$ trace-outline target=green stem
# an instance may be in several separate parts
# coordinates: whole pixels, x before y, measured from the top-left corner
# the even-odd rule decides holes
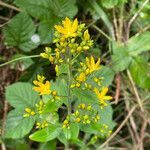
[[[108,35],[95,25],[93,25],[93,29],[94,28],[98,31],[109,40],[112,41],[113,41],[111,37],[108,36]]]
[[[72,66],[71,62],[72,64],[71,60],[70,51],[69,49],[69,53],[68,56],[69,54],[68,63],[68,93],[67,98],[68,96],[68,115],[72,114],[71,113],[71,87],[70,89],[71,83],[71,78],[72,70]]]
[[[17,58],[14,59],[2,64],[0,64],[0,67],[2,67],[6,65],[10,64],[17,61],[25,59],[33,58],[42,57],[39,55],[32,55],[30,56],[24,56]],[[51,53],[51,55],[55,55],[55,53]]]
[[[0,64],[0,67],[3,67],[4,66],[12,63],[23,59],[33,58],[40,57],[40,55],[32,55],[30,56],[25,56],[14,59],[2,64]]]

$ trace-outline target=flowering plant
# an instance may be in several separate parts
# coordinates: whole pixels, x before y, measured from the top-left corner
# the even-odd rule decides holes
[[[67,146],[69,142],[77,144],[79,146],[85,146],[85,143],[81,141],[78,137],[81,131],[85,134],[89,135],[89,145],[95,142],[100,138],[108,137],[111,133],[114,126],[112,119],[111,107],[108,101],[112,99],[111,95],[107,97],[108,87],[105,86],[103,81],[105,77],[101,75],[102,66],[100,66],[100,58],[96,59],[90,54],[90,56],[86,56],[87,52],[91,49],[93,42],[90,37],[90,35],[84,24],[80,24],[76,18],[73,22],[67,17],[63,20],[61,25],[55,25],[55,37],[53,41],[55,47],[51,48],[47,46],[42,54],[41,52],[41,57],[48,60],[51,64],[55,65],[56,77],[56,81],[50,81],[46,79],[43,75],[37,75],[37,79],[33,81],[34,87],[28,84],[18,83],[16,84],[22,84],[24,87],[20,94],[28,95],[28,100],[26,99],[19,106],[15,104],[19,102],[15,102],[12,99],[12,94],[10,97],[10,92],[13,87],[7,87],[6,95],[8,100],[15,108],[20,107],[16,109],[22,114],[21,118],[29,123],[28,125],[23,124],[23,130],[19,134],[22,136],[26,135],[32,128],[35,123],[35,131],[28,137],[32,140],[40,142],[46,142],[57,138],[61,142]],[[15,138],[18,136],[15,134],[11,135],[11,132],[6,132],[6,137],[11,137]],[[30,94],[25,89],[33,88]],[[11,86],[18,87],[14,85]]]

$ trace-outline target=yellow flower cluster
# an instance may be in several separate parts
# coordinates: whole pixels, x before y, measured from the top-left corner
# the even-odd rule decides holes
[[[36,114],[35,111],[27,107],[26,109],[25,107],[25,115],[24,113],[23,117],[27,117],[34,116]]]
[[[83,52],[90,49],[90,48],[93,44],[93,42],[90,38],[90,36],[87,29],[86,31],[84,25],[86,24],[79,24],[77,19],[76,19],[73,21],[66,17],[64,21],[62,21],[62,25],[55,25],[55,29],[56,29],[54,36],[55,34],[54,42],[56,46],[56,48],[54,48],[54,55],[52,55],[52,49],[47,47],[44,53],[40,53],[43,58],[49,59],[50,62],[55,65],[60,64],[64,62],[65,63],[68,61],[66,57],[66,55],[70,55],[76,56],[82,52]]]
[[[51,87],[51,83],[48,81],[47,80],[44,84],[45,78],[44,76],[37,75],[37,80],[34,80],[33,82],[35,86],[34,85],[33,90],[35,90],[35,91],[40,93],[40,95],[50,95],[51,94],[53,98],[53,102],[55,100],[59,100],[60,99],[58,95],[57,96],[57,91],[54,90],[53,92],[50,88]]]
[[[65,120],[63,122],[62,128],[68,128],[69,129],[70,128],[69,124],[70,126],[70,116],[67,116]]]
[[[73,122],[84,124],[89,124],[98,122],[100,120],[100,116],[96,113],[95,115],[95,112],[91,105],[88,105],[84,103],[82,103],[77,106],[78,109],[73,113],[64,120],[62,128],[68,128],[70,127],[70,123],[75,123]]]
[[[50,86],[50,82],[48,81],[47,80],[44,84],[45,77],[43,76],[37,75],[37,80],[34,80],[33,82],[35,86],[33,88],[35,91],[40,93],[40,95],[42,95],[46,94],[47,95],[51,93]]]
[[[44,102],[41,100],[40,100],[38,104],[35,104],[37,110],[39,114],[42,114],[43,110],[45,106]]]
[[[35,110],[33,110],[27,107],[26,109],[25,107],[25,115],[24,113],[23,117],[27,117],[34,116],[36,114],[42,114],[43,111],[45,106],[44,102],[41,100],[40,100],[38,104],[35,104]]]
[[[100,60],[99,58],[97,62],[96,63],[93,56],[89,57],[91,58],[86,57],[86,62],[84,63],[82,62],[80,63],[81,67],[79,70],[80,72],[78,76],[76,78],[76,83],[73,83],[71,86],[71,88],[78,87],[80,87],[82,82],[83,84],[86,80],[88,76],[89,75],[95,71],[99,70],[100,68]],[[86,88],[91,88],[87,86],[89,84],[85,83]]]
[[[67,67],[69,81],[68,79],[68,91],[71,93],[74,89],[69,88],[80,88],[84,90],[89,90],[95,95],[96,95],[101,109],[102,108],[107,105],[107,101],[113,98],[106,95],[108,91],[108,87],[102,87],[101,80],[104,78],[100,77],[94,76],[96,71],[100,70],[100,57],[96,60],[93,56],[87,57],[82,62],[81,60],[80,65],[76,64],[80,61],[77,60],[81,53],[88,51],[92,47],[93,43],[90,37],[89,31],[85,28],[85,24],[79,23],[77,19],[73,21],[66,17],[61,24],[55,26],[55,30],[53,43],[56,45],[52,48],[46,47],[44,52],[40,54],[44,58],[49,60],[51,64],[54,64],[56,73],[59,75],[59,68],[66,65]],[[63,120],[62,128],[70,128],[70,124],[73,123],[87,124],[96,123],[100,121],[100,116],[98,111],[91,105],[82,103],[77,106],[73,113],[71,113],[72,109],[70,107],[70,113],[68,110],[68,115],[64,121]],[[33,81],[35,86],[33,89],[43,95],[45,94],[52,95],[54,99],[60,99],[57,95],[57,91],[51,91],[51,83],[48,81],[45,82],[45,78],[42,76],[37,76],[37,80]],[[39,113],[40,113],[44,103],[39,103],[37,108]],[[87,80],[92,77],[92,81]],[[39,127],[42,125],[40,124],[37,126]],[[77,69],[78,65],[80,67]],[[92,103],[97,103],[96,101]],[[106,126],[103,128],[107,128]]]
[[[48,126],[48,122],[46,121],[42,121],[44,122],[37,122],[36,125],[37,130],[38,129],[42,129]]]
[[[112,130],[110,130],[108,125],[104,124],[103,124],[100,129],[99,132],[100,130],[101,136],[102,137],[108,137],[112,132]]]
[[[101,91],[100,92],[97,88],[93,88],[95,89],[93,90],[97,96],[99,100],[99,102],[101,106],[102,109],[104,107],[102,106],[107,106],[107,102],[105,101],[110,100],[113,98],[110,96],[106,96],[107,92],[108,92],[108,88],[107,87],[103,87]]]
[[[62,22],[63,26],[59,25],[55,25],[55,29],[60,33],[62,34],[64,38],[75,37],[77,36],[78,22],[78,21],[76,18],[72,23],[69,18],[65,17],[67,18],[63,21]]]

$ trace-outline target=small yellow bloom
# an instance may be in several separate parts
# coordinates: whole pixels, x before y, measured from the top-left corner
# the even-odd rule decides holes
[[[81,73],[80,74],[76,79],[78,82],[85,82],[86,78],[86,74],[83,72]]]
[[[57,91],[53,91],[52,94],[54,96],[58,95],[57,94]]]
[[[54,57],[50,55],[49,58],[49,60],[53,65],[54,61]]]
[[[45,84],[43,83],[45,79],[45,77],[41,76],[37,76],[38,80],[39,81],[35,80],[33,82],[35,86],[33,88],[35,91],[40,93],[40,95],[49,94],[51,93],[50,86],[50,82],[48,81],[47,80]]]
[[[75,84],[71,84],[70,88],[74,88],[76,85]]]
[[[86,120],[88,119],[88,115],[84,115],[83,119],[84,117],[84,120]]]
[[[41,75],[37,75],[37,78],[39,82],[43,82],[45,79],[45,77]]]
[[[108,89],[109,88],[105,87],[101,89],[103,90],[101,92],[96,88],[94,88],[94,91],[97,96],[99,100],[100,104],[106,106],[107,105],[106,100],[110,100],[113,98],[110,96],[106,96],[107,91],[108,93]]]
[[[35,112],[33,111],[32,110],[30,114],[33,116],[35,115]]]
[[[100,69],[100,65],[99,67],[100,63],[100,57],[96,63],[95,62],[94,58],[92,55],[91,58],[87,58],[86,56],[86,61],[87,69],[89,69],[89,73],[93,73],[92,72]]]
[[[87,110],[91,110],[92,108],[92,106],[90,104],[88,107],[87,105]]]
[[[25,112],[30,113],[31,113],[32,110],[29,108],[25,108]]]
[[[80,83],[76,83],[76,87],[80,87],[81,84]]]
[[[79,105],[78,108],[83,109],[87,108],[85,107],[87,106],[83,103]]]
[[[58,72],[58,65],[56,65],[55,67],[56,75]]]
[[[87,29],[84,33],[84,40],[86,41],[90,40],[90,36],[88,32],[88,31]]]
[[[64,21],[62,21],[63,26],[59,25],[56,25],[54,26],[57,31],[63,35],[61,36],[64,36],[66,38],[72,37],[76,37],[77,36],[77,32],[76,34],[78,27],[78,21],[76,18],[73,22],[68,18],[66,17]]]
[[[75,121],[78,123],[82,120],[78,117],[78,119],[77,117]]]
[[[43,58],[49,58],[48,54],[44,53],[40,53],[40,56]]]

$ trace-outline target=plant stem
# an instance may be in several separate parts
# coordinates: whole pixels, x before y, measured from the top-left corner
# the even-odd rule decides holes
[[[2,64],[0,64],[0,67],[3,67],[4,66],[12,63],[23,59],[33,58],[40,57],[40,55],[32,55],[30,56],[25,56],[14,59]]]
[[[94,28],[98,31],[110,41],[114,41],[111,39],[112,38],[108,36],[108,35],[95,25],[93,25],[93,29]]]
[[[70,54],[68,54],[69,56],[67,62],[68,60],[68,96],[67,94],[68,100],[68,115],[72,114],[71,113],[71,87],[70,89],[71,83],[71,78],[72,70],[72,66],[71,62],[72,64],[71,60],[70,49],[68,53]]]
[[[143,106],[142,108],[142,103],[139,95],[134,82],[131,74],[129,70],[127,70],[127,74],[133,88],[136,98],[142,112],[144,111]]]
[[[40,55],[33,55],[29,56],[25,56],[14,59],[2,64],[0,64],[0,67],[2,67],[6,65],[10,64],[17,61],[30,58],[34,58],[41,57]],[[51,55],[55,55],[55,53],[51,53]]]

